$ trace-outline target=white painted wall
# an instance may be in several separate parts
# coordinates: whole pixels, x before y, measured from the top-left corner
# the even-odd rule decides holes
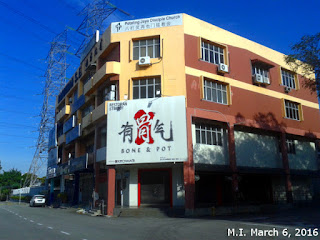
[[[193,124],[192,127],[193,150],[193,155],[194,163],[210,164],[215,165],[229,165],[228,146],[228,134],[226,130],[224,130],[223,137],[223,146],[199,144],[196,143],[195,128],[195,124]]]
[[[134,167],[130,169],[129,184],[129,206],[132,207],[137,207],[138,205],[138,169]]]
[[[296,153],[294,154],[288,154],[289,164],[290,169],[311,170],[318,170],[316,147],[314,142],[310,142],[297,140],[294,140]]]
[[[239,131],[235,131],[235,135],[236,157],[238,166],[252,167],[271,168],[282,168],[282,161],[280,155],[278,144],[278,138],[273,136],[264,135],[258,134]]]

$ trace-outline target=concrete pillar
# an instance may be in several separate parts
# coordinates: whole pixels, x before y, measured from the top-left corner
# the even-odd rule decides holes
[[[51,205],[53,203],[54,199],[54,178],[52,178],[50,182],[50,192],[49,205]]]
[[[60,178],[60,192],[64,192],[65,190],[65,184],[64,175],[61,175]]]
[[[285,176],[286,189],[287,203],[291,203],[293,202],[292,189],[291,177],[290,172],[288,156],[287,149],[286,138],[286,134],[285,132],[281,132],[280,143],[282,157],[282,161],[284,170]]]
[[[235,143],[234,134],[234,126],[233,124],[229,124],[228,127],[228,142],[229,160],[230,168],[232,172],[232,187],[233,197],[234,203],[237,203],[237,199],[236,197],[239,190],[238,187],[238,173],[236,161]]]
[[[195,172],[193,158],[193,152],[192,131],[192,119],[191,114],[187,114],[187,139],[188,155],[188,159],[185,163],[184,161],[183,169],[184,177],[185,199],[185,211],[186,215],[192,215],[195,207]]]
[[[107,171],[107,184],[108,188],[107,191],[108,195],[107,202],[107,215],[109,216],[113,216],[113,212],[115,205],[115,186],[116,172],[114,166],[113,168],[109,168]]]

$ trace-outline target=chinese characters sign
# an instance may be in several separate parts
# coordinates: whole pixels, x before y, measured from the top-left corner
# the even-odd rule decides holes
[[[170,97],[151,99],[111,102],[108,103],[107,144],[107,165],[122,164],[147,163],[172,162],[179,162],[187,160],[186,118],[185,96],[180,96],[176,97]]]
[[[182,14],[172,14],[174,15],[169,15],[163,16],[144,19],[140,19],[134,20],[129,21],[115,22],[111,24],[111,33],[118,33],[132,31],[150,29],[164,27],[174,26],[178,25],[182,25]]]

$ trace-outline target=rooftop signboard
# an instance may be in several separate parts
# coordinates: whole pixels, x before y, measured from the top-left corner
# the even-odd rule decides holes
[[[141,19],[127,21],[115,22],[111,24],[111,33],[119,33],[132,31],[150,29],[173,26],[182,25],[183,21],[182,18],[182,14],[174,14],[172,15],[168,15],[156,17]]]

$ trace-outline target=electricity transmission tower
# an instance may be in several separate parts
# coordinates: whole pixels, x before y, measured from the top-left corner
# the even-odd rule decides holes
[[[104,29],[103,25],[106,19],[111,15],[117,10],[123,14],[132,17],[130,14],[118,8],[114,5],[108,1],[104,0],[94,0],[84,8],[79,14],[80,16],[84,16],[83,20],[79,26],[76,31],[85,37],[82,43],[76,53],[77,55],[81,53],[84,49],[84,48],[88,43],[97,30],[103,31]]]
[[[36,145],[36,150],[34,154],[33,159],[28,172],[27,178],[25,179],[24,186],[28,185],[32,186],[36,184],[38,174],[44,171],[44,167],[46,166],[48,157],[48,147],[49,131],[53,128],[55,121],[55,107],[56,97],[59,93],[66,83],[66,71],[68,66],[66,62],[66,56],[69,45],[67,45],[67,30],[65,30],[56,36],[51,43],[50,49],[46,59],[47,63],[47,68],[45,74],[46,79],[44,88],[42,93],[44,97],[41,111],[40,116],[41,118],[38,130],[39,134]]]
[[[41,119],[38,130],[39,134],[35,151],[32,162],[29,169],[27,177],[24,182],[24,186],[32,186],[36,184],[38,175],[44,171],[48,160],[48,142],[50,130],[54,127],[55,119],[55,109],[56,97],[60,92],[66,83],[66,72],[69,65],[66,60],[66,58],[70,45],[67,44],[67,30],[64,30],[61,34],[57,35],[52,41],[50,50],[47,57],[47,67],[45,75],[46,80],[43,92],[44,98],[41,113],[40,112]],[[84,38],[80,46],[74,55],[79,56],[91,39],[97,30],[104,30],[103,24],[107,18],[117,10],[127,16],[132,17],[130,14],[118,8],[108,1],[102,0],[92,0],[79,14],[80,16],[84,16],[84,18],[79,26],[76,30]],[[70,42],[75,43],[71,39]]]

